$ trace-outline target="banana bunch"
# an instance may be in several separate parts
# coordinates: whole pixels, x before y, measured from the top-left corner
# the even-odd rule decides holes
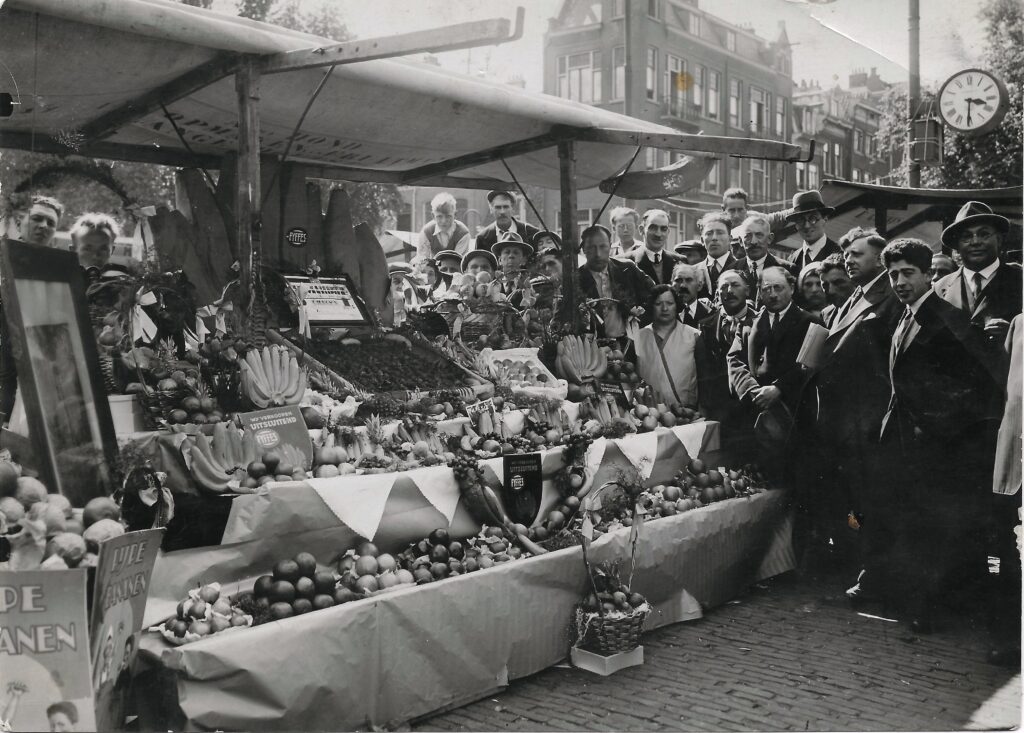
[[[300,367],[295,356],[288,348],[277,345],[269,345],[260,350],[250,348],[245,358],[239,361],[241,372],[241,384],[243,392],[257,407],[264,408],[275,406],[298,404],[306,390],[307,382],[305,370]]]
[[[606,373],[608,365],[606,355],[593,338],[583,338],[573,335],[567,335],[557,344],[555,366],[559,376],[565,379],[570,383],[578,385],[600,378]]]
[[[189,453],[192,477],[201,488],[217,493],[222,493],[232,488],[237,489],[239,483],[245,476],[245,467],[259,458],[259,450],[254,437],[251,433],[244,433],[225,423],[216,423],[212,440],[201,432],[190,438]]]

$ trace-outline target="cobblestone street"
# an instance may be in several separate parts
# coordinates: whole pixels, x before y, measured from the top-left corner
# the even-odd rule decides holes
[[[921,730],[1008,729],[1020,726],[1021,677],[1013,671],[988,665],[984,660],[987,646],[981,623],[945,617],[934,635],[916,637],[902,624],[854,613],[841,593],[844,588],[801,580],[790,573],[750,589],[746,595],[709,613],[704,619],[665,627],[644,636],[645,663],[606,678],[569,668],[552,668],[513,683],[500,695],[418,722],[416,730]],[[869,607],[863,613],[880,613]]]

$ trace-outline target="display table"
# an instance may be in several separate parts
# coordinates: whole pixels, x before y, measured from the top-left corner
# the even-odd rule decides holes
[[[143,728],[204,730],[349,729],[393,725],[489,695],[513,679],[538,672],[566,657],[570,640],[570,615],[588,586],[579,547],[573,547],[439,582],[406,589],[174,648],[153,633],[144,634],[140,646],[144,668],[137,685]],[[170,615],[187,588],[216,579],[232,592],[246,589],[277,560],[306,549],[325,562],[351,546],[361,530],[385,550],[398,549],[440,525],[467,536],[478,529],[461,506],[449,493],[458,490],[447,468],[436,468],[393,474],[347,477],[275,485],[265,494],[235,498],[221,546],[161,554],[155,571],[146,616],[148,625]],[[634,585],[655,607],[647,622],[649,628],[700,617],[705,609],[724,603],[750,584],[793,568],[785,493],[773,490],[645,523],[638,546]],[[718,424],[701,423],[595,444],[587,459],[593,480],[609,479],[628,462],[638,465],[651,484],[668,480],[693,454],[712,462],[718,442]],[[596,539],[592,549],[595,561],[629,556],[627,527]],[[543,455],[546,476],[560,467],[561,449]],[[364,529],[354,531],[340,516]],[[546,487],[545,504],[555,498]],[[380,514],[366,519],[370,506]]]
[[[393,725],[490,695],[513,680],[542,670],[567,656],[572,609],[588,587],[580,549],[575,547],[438,582],[406,589],[174,648],[154,634],[144,634],[141,644],[143,659],[152,668],[139,682],[144,701],[139,714],[152,714],[160,704],[168,705],[168,718],[142,721],[146,727],[203,730],[341,730]],[[645,523],[638,547],[634,585],[655,607],[647,622],[649,628],[700,617],[702,610],[728,601],[751,583],[793,568],[784,492],[776,491],[723,501],[701,509]],[[596,539],[592,552],[596,561],[628,556],[628,528]]]

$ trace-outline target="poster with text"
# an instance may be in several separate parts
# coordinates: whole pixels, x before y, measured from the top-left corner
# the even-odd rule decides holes
[[[273,453],[280,459],[279,466],[287,465],[308,470],[312,466],[313,450],[306,424],[299,406],[291,405],[240,414],[239,418],[244,429],[253,433],[260,451],[264,454]]]
[[[97,729],[94,711],[86,595],[86,573],[81,570],[52,571],[0,572],[0,717],[3,729],[17,731],[91,731]]]
[[[162,528],[128,533],[100,545],[89,632],[92,651],[92,682],[96,697],[96,715],[98,730],[114,730],[122,727],[136,653],[138,648],[138,634],[141,629],[152,573],[164,530]]]

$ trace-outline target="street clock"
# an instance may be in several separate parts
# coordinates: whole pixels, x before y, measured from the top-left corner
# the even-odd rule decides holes
[[[939,112],[945,125],[956,132],[969,135],[980,135],[990,131],[1000,124],[1008,109],[1009,103],[1007,89],[1000,79],[991,73],[980,69],[966,69],[951,76],[941,87],[938,94]]]

